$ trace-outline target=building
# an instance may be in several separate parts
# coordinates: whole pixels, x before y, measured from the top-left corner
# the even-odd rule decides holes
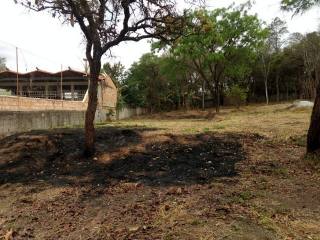
[[[26,73],[19,73],[7,69],[6,71],[0,72],[0,95],[26,97],[31,98],[50,99],[70,101],[86,101],[85,97],[86,95],[89,83],[89,77],[86,73],[69,68],[60,72],[53,73],[38,69],[34,71]],[[99,96],[100,105],[107,106],[111,108],[115,108],[117,99],[117,90],[116,86],[110,77],[104,74],[100,76],[99,83]]]

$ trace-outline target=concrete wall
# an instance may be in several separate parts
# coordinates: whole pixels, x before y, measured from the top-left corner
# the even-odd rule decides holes
[[[84,125],[85,117],[85,111],[55,111],[49,110],[51,111],[0,111],[0,136],[4,136],[16,133],[22,132],[26,132],[32,130],[50,129],[57,128],[61,128],[69,126]],[[109,119],[113,119],[117,118],[118,120],[125,119],[145,114],[145,110],[140,108],[136,109],[130,109],[126,108],[114,114],[114,116],[110,116],[109,110],[97,111],[96,116],[96,123],[103,122]]]
[[[85,115],[85,111],[44,111],[34,112],[36,111],[28,112],[24,112],[2,111],[0,114],[0,135],[8,135],[16,133],[30,131],[30,130],[49,129],[70,126],[77,125],[81,125],[84,123]]]
[[[57,128],[69,126],[84,125],[85,117],[85,113],[87,106],[87,102],[54,100],[29,98],[24,97],[4,96],[0,96],[0,135],[9,135],[15,133],[24,132],[32,130]],[[103,104],[98,104],[95,121],[97,123],[105,122],[109,120],[118,120],[127,119],[136,116],[142,115],[147,112],[143,109],[139,108],[135,109],[125,108],[117,112],[116,113],[114,99],[116,99],[116,94],[110,96],[109,101],[105,101],[107,96],[104,96]],[[99,99],[101,97],[101,93],[98,96]],[[106,102],[110,103],[112,104],[106,104]]]
[[[132,117],[139,116],[143,115],[147,113],[146,109],[140,108],[134,108],[136,109],[130,108],[124,108],[116,112],[116,119],[119,120],[128,119]]]

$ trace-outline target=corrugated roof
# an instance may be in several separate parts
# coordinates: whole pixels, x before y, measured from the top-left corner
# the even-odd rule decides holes
[[[60,77],[62,72],[62,74],[63,76],[68,77],[82,77],[86,76],[86,73],[84,72],[74,70],[70,68],[59,72],[54,73],[43,70],[37,68],[35,71],[33,71],[25,73],[18,73],[19,77]],[[0,79],[3,78],[16,77],[18,72],[7,69],[4,71],[0,72]]]

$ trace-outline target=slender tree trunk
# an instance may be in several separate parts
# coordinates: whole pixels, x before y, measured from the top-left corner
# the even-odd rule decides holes
[[[219,113],[220,111],[220,88],[218,84],[217,83],[216,90],[216,112]]]
[[[280,100],[280,96],[279,81],[279,75],[277,72],[276,77],[276,87],[277,101],[278,103]]]
[[[97,96],[98,88],[98,81],[100,73],[101,67],[101,60],[92,60],[90,63],[90,79],[88,99],[88,105],[85,116],[85,148],[84,152],[85,156],[89,157],[93,155],[95,151],[95,132],[94,123],[98,100]]]
[[[317,94],[315,100],[312,114],[311,119],[311,121],[308,133],[307,140],[307,151],[308,153],[312,153],[320,150],[320,84],[318,84],[317,90]]]
[[[203,81],[202,88],[202,109],[204,112],[205,108],[205,81]]]
[[[268,105],[269,104],[269,100],[268,87],[268,81],[266,78],[264,81],[265,86],[265,90],[266,104]]]

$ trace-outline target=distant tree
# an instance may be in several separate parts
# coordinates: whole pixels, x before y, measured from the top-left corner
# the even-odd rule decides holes
[[[247,98],[247,91],[243,88],[241,87],[237,84],[235,84],[228,90],[226,94],[233,105],[234,105],[238,108],[240,108],[241,104],[245,103],[245,102]]]
[[[269,27],[269,38],[270,44],[273,50],[273,55],[274,53],[273,59],[275,74],[276,90],[277,98],[277,102],[281,101],[280,100],[279,78],[280,76],[279,61],[281,61],[281,53],[283,46],[285,42],[284,39],[284,35],[289,32],[288,31],[287,27],[286,22],[282,20],[278,17],[276,17],[271,23]]]
[[[105,63],[102,68],[102,72],[108,74],[117,85],[120,86],[123,79],[125,75],[125,66],[123,65],[119,62],[113,64],[109,63]]]
[[[305,11],[310,9],[312,7],[320,4],[320,0],[282,0],[281,2],[281,6],[283,10],[289,11],[293,11],[296,14],[301,13]]]
[[[307,152],[312,153],[320,150],[320,83],[318,83],[316,96],[309,129],[307,139]],[[313,6],[318,5],[320,4],[320,0],[282,0],[282,8],[286,10],[290,10],[295,12],[296,13],[304,12],[305,11],[309,9]]]
[[[0,56],[0,72],[5,70],[6,68],[6,59],[5,58],[1,58]]]
[[[269,90],[268,92],[269,84],[269,79],[271,66],[272,60],[272,51],[271,47],[270,42],[266,39],[264,44],[260,47],[259,51],[259,55],[261,60],[261,64],[260,65],[262,72],[265,92],[266,104],[269,104]]]
[[[236,9],[224,8],[211,11],[199,10],[189,13],[188,20],[188,27],[186,27],[184,36],[179,38],[172,47],[173,53],[181,58],[190,60],[185,62],[202,78],[211,94],[216,100],[216,111],[219,112],[221,103],[220,101],[222,94],[225,80],[229,78],[236,78],[241,79],[249,75],[251,68],[251,64],[255,58],[255,52],[265,35],[265,30],[263,29],[259,20],[256,16],[249,15],[244,5]]]
[[[151,53],[147,53],[142,56],[139,61],[133,64],[128,73],[127,77],[124,82],[124,88],[123,92],[124,96],[126,102],[135,107],[144,107],[148,108],[151,113],[157,110],[161,110],[162,102],[165,97],[166,93],[166,84],[165,80],[161,77],[160,72],[160,58],[155,55]]]
[[[179,18],[177,16],[175,0],[95,0],[91,1],[83,0],[36,0],[32,1],[28,0],[15,0],[30,9],[37,11],[50,11],[53,16],[59,16],[63,17],[73,25],[75,23],[79,25],[86,39],[86,55],[90,68],[89,98],[85,121],[85,154],[90,157],[94,152],[95,135],[94,122],[95,114],[97,107],[97,94],[98,80],[101,69],[101,58],[107,51],[125,41],[137,41],[149,38],[164,38],[169,35],[172,36],[171,30],[183,29],[181,27],[175,28]]]
[[[104,64],[101,71],[109,76],[117,87],[117,104],[116,108],[119,110],[123,108],[125,105],[124,100],[122,94],[122,85],[125,74],[125,66],[119,62],[114,64],[106,63]]]

